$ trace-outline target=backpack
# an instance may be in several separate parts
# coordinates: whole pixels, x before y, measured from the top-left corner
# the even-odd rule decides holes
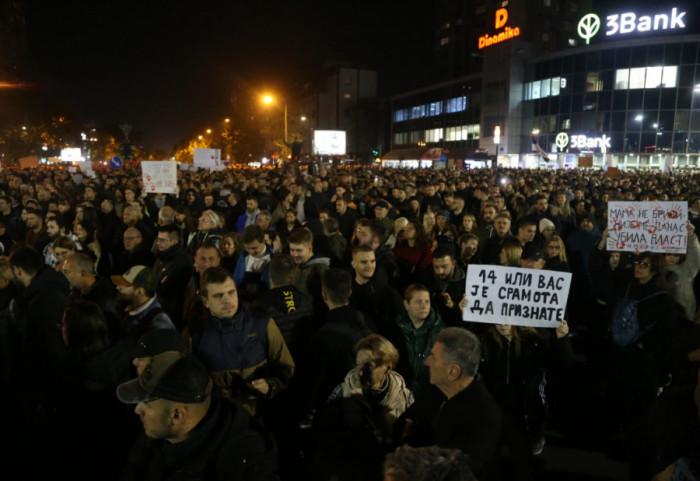
[[[640,329],[638,318],[638,304],[654,297],[664,294],[663,290],[656,292],[640,300],[636,300],[629,298],[630,284],[623,299],[618,300],[613,308],[610,323],[609,329],[612,340],[615,345],[622,347],[628,346],[636,342],[642,335],[657,323],[653,322],[643,330]]]

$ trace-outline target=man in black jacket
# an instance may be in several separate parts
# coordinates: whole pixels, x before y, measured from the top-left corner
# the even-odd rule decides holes
[[[10,264],[15,283],[23,289],[16,297],[10,308],[13,328],[19,337],[19,343],[22,347],[20,368],[27,374],[24,378],[33,380],[30,389],[40,389],[47,378],[46,373],[64,359],[66,352],[62,338],[57,326],[61,323],[63,312],[70,302],[68,295],[70,287],[68,282],[62,274],[45,265],[40,254],[31,248],[21,247],[10,256]]]
[[[439,389],[443,395],[427,396],[411,406],[401,418],[399,426],[404,425],[404,420],[412,420],[405,426],[412,426],[407,438],[407,443],[416,446],[436,445],[442,448],[456,448],[469,455],[469,465],[479,479],[489,479],[493,471],[501,430],[502,416],[499,408],[477,375],[480,358],[480,345],[475,335],[466,329],[452,327],[444,329],[438,334],[430,355],[425,363],[430,368],[430,383]]]
[[[237,404],[212,395],[213,382],[203,364],[193,355],[170,351],[152,357],[138,378],[122,384],[117,388],[117,396],[123,403],[136,404],[135,412],[140,417],[144,430],[131,452],[121,476],[122,480],[206,479],[256,480],[277,480],[275,458],[268,442],[254,428],[245,410]]]
[[[62,271],[71,286],[71,300],[84,300],[92,302],[100,306],[108,325],[112,341],[117,341],[118,339],[123,311],[122,307],[117,300],[117,289],[109,279],[102,277],[97,277],[93,260],[85,253],[75,253],[65,259],[62,266]]]
[[[182,312],[183,294],[194,270],[192,259],[180,245],[180,229],[174,225],[159,226],[156,241],[158,251],[156,255],[157,259],[153,268],[158,280],[156,292],[162,307],[179,330],[183,328],[183,317]]]

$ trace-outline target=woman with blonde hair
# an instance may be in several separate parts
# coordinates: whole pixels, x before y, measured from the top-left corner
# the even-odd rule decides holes
[[[381,418],[381,425],[377,427],[379,431],[378,440],[382,443],[390,443],[393,424],[413,402],[413,397],[402,376],[394,370],[399,358],[398,350],[389,340],[379,334],[372,334],[358,341],[355,347],[356,357],[356,366],[346,376],[343,382],[337,386],[329,398],[328,402],[338,399],[359,396],[368,404],[372,411]]]
[[[544,253],[546,262],[544,269],[563,272],[571,272],[563,240],[558,235],[552,235],[545,241],[544,248]]]
[[[505,239],[501,244],[501,248],[499,256],[500,265],[511,267],[521,267],[520,259],[521,259],[523,249],[521,243],[516,239]]]

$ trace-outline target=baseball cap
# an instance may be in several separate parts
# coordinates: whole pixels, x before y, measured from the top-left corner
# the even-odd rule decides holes
[[[375,205],[375,209],[377,207],[387,209],[390,207],[386,201],[380,200],[382,201],[378,201]]]
[[[157,280],[154,272],[148,267],[140,265],[136,265],[127,270],[123,275],[112,275],[111,280],[115,285],[120,286],[139,288],[140,287],[152,292],[156,290],[157,286]]]
[[[127,404],[135,404],[141,402],[147,402],[160,398],[177,402],[192,403],[202,403],[211,392],[213,382],[205,366],[193,355],[170,351],[153,356],[139,377],[123,383],[117,387],[117,396],[120,401]]]
[[[540,245],[534,242],[527,242],[523,248],[521,256],[521,259],[536,261],[544,258],[544,255],[540,246]]]
[[[171,329],[150,329],[139,338],[135,346],[129,352],[130,357],[139,358],[151,357],[167,351],[174,351],[184,353],[188,352],[188,346],[187,342],[178,331]]]

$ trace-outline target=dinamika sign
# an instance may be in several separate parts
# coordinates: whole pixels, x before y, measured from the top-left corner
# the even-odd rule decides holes
[[[491,36],[487,34],[479,38],[479,43],[478,48],[480,49],[511,39],[520,35],[520,31],[519,27],[505,27],[504,30]],[[508,19],[508,11],[504,7],[496,11],[495,22],[495,28],[498,29],[504,27]]]

